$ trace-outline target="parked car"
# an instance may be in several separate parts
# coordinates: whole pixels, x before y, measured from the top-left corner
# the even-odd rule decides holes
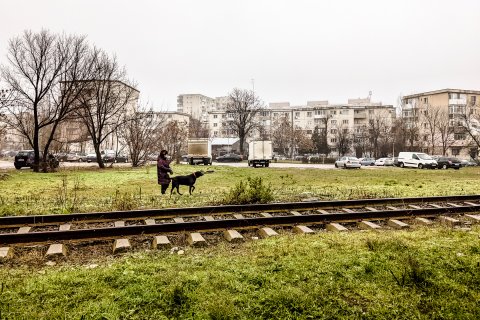
[[[127,163],[128,161],[128,156],[123,154],[118,154],[115,158],[115,162],[118,163],[116,162]]]
[[[81,162],[87,162],[87,154],[81,154],[79,157],[78,161]]]
[[[240,155],[234,154],[225,154],[225,155],[217,157],[216,160],[218,162],[240,162],[242,161],[242,157]]]
[[[461,165],[462,167],[473,166],[477,166],[477,163],[473,161],[469,160],[461,160]]]
[[[95,162],[97,161],[97,157],[95,153],[91,153],[86,155],[86,160],[89,164],[91,162]]]
[[[17,154],[14,159],[14,165],[17,170],[21,169],[23,167],[32,167],[32,166],[34,162],[34,151],[32,150],[22,150],[17,153]]]
[[[452,168],[455,169],[460,169],[461,165],[461,161],[458,159],[454,157],[440,157],[436,160],[439,168],[444,169]]]
[[[124,163],[128,162],[128,159],[126,155],[122,155],[122,154],[115,155],[115,153],[105,153],[102,158],[104,162],[113,162],[115,163],[120,162],[124,162]]]
[[[17,151],[7,150],[2,150],[0,153],[0,157],[13,157],[18,153]]]
[[[14,159],[14,167],[18,170],[22,168],[23,167],[33,167],[35,154],[34,156],[34,150],[22,150],[17,153],[17,154]],[[49,153],[48,159],[47,159],[51,166],[55,168],[59,167],[59,162],[57,158],[53,155]],[[41,160],[43,158],[43,154],[41,151],[39,155]]]
[[[376,160],[375,163],[376,166],[393,166],[395,161],[390,158],[380,158]]]
[[[66,160],[66,161],[73,162],[81,162],[86,159],[86,155],[83,153],[71,153],[67,155]]]
[[[355,157],[351,157],[345,156],[343,157],[342,157],[335,162],[335,167],[338,168],[346,168],[344,169],[351,168],[360,168],[361,166],[359,159]]]
[[[67,153],[58,153],[54,155],[56,156],[55,157],[59,160],[58,161],[62,162],[67,161],[67,155],[68,157]]]
[[[363,166],[371,166],[375,165],[375,159],[373,158],[369,158],[368,157],[359,159],[360,160],[360,164]]]

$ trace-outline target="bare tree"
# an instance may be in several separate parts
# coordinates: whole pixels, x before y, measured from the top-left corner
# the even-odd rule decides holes
[[[369,138],[371,146],[371,151],[376,158],[382,155],[386,155],[388,152],[391,145],[392,138],[391,137],[391,130],[392,126],[391,117],[388,112],[380,112],[373,115],[369,118],[368,126]]]
[[[56,35],[52,34],[48,31],[44,30],[38,33],[27,31],[20,37],[13,38],[9,42],[7,58],[11,67],[1,67],[2,78],[16,94],[16,101],[8,111],[16,123],[14,125],[18,132],[25,136],[34,150],[35,157],[34,164],[34,171],[39,172],[40,146],[39,141],[41,129],[52,124],[52,118],[49,113],[51,105],[47,98],[53,87],[59,84],[61,74],[64,70],[66,56],[63,51],[62,40]]]
[[[436,122],[437,129],[440,142],[442,150],[442,155],[446,155],[448,149],[453,145],[454,141],[454,128],[450,124],[448,112],[441,110],[438,115],[438,118]]]
[[[436,143],[438,138],[438,132],[437,134],[438,126],[438,122],[440,117],[441,107],[429,105],[425,105],[422,111],[423,111],[421,115],[421,120],[423,120],[424,128],[428,134],[428,142],[427,146],[431,154],[435,154]]]
[[[172,159],[176,159],[176,163],[179,163],[181,156],[182,150],[186,147],[187,143],[188,134],[186,126],[178,121],[174,120],[175,121],[169,121],[162,130],[160,142],[163,148],[167,149],[172,157]]]
[[[259,139],[262,140],[266,141],[271,139],[271,136],[269,131],[264,123],[259,123],[257,127]]]
[[[209,136],[209,131],[206,125],[199,120],[192,117],[191,117],[189,121],[189,127],[188,132],[189,138],[208,138]]]
[[[230,94],[226,108],[227,119],[224,126],[239,137],[239,143],[240,153],[244,155],[244,146],[245,140],[253,131],[257,126],[255,119],[257,114],[261,109],[262,105],[259,99],[252,91],[235,88]]]
[[[156,151],[157,142],[160,137],[161,126],[165,119],[164,114],[151,110],[147,110],[143,107],[141,107],[132,119],[122,127],[120,129],[119,133],[121,137],[126,143],[133,168],[143,165],[148,161],[148,155],[154,153]]]
[[[76,111],[76,115],[81,119],[91,138],[100,169],[105,167],[100,149],[103,142],[112,134],[118,132],[120,127],[124,125],[130,121],[134,115],[136,110],[136,101],[138,98],[138,90],[132,87],[126,79],[126,72],[124,68],[120,67],[115,57],[111,57],[103,51],[95,48],[90,55],[94,70],[91,79],[83,80],[87,82],[77,100],[79,107]]]
[[[465,108],[464,112],[454,113],[455,121],[455,125],[463,128],[465,132],[471,139],[477,150],[480,148],[480,119],[479,106],[475,103],[469,103]]]
[[[339,126],[341,127],[337,127],[335,135],[336,141],[336,146],[339,153],[342,156],[350,152],[353,140],[351,131],[345,126]]]
[[[326,157],[331,153],[331,148],[328,142],[329,121],[332,117],[332,115],[326,112],[325,116],[318,119],[321,123],[321,125],[315,127],[314,134],[312,135],[312,139],[314,147],[317,151],[317,152],[321,154],[325,154]]]
[[[372,150],[370,142],[370,137],[368,129],[366,125],[362,125],[364,126],[358,128],[354,135],[354,137],[355,153],[357,157],[361,157],[367,154],[371,155],[371,150]]]
[[[287,117],[282,117],[274,120],[272,131],[272,141],[275,148],[281,150],[282,153],[286,155],[291,143],[292,139],[290,134],[291,132],[291,123]]]
[[[301,127],[297,126],[293,129],[293,146],[297,148],[298,152],[303,154],[306,153],[310,153],[314,150],[314,146],[312,140],[307,135],[305,131]]]

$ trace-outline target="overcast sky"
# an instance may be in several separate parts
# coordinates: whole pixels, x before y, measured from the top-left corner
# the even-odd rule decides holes
[[[293,105],[303,105],[308,100],[328,100],[332,103],[344,103],[349,98],[365,97],[372,91],[372,100],[395,105],[399,95],[445,88],[480,89],[480,0],[445,1],[441,0],[400,0],[396,1],[352,0],[347,1],[219,0],[134,1],[112,0],[30,0],[18,1],[1,1],[0,28],[0,63],[5,64],[8,40],[28,29],[39,32],[43,27],[52,31],[87,35],[90,42],[116,55],[121,63],[126,66],[129,76],[137,82],[143,101],[148,101],[159,110],[176,110],[176,96],[182,93],[199,93],[212,97],[227,95],[235,87],[252,89],[253,78],[255,91],[265,103],[289,101]]]

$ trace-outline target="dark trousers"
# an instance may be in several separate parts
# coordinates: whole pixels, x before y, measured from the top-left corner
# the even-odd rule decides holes
[[[165,194],[165,193],[169,186],[169,184],[161,184],[161,193],[164,194]]]

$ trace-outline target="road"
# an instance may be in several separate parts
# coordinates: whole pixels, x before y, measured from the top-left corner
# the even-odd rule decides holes
[[[291,168],[314,169],[321,169],[328,170],[335,169],[334,164],[315,164],[293,163],[286,163],[282,162],[280,163],[271,163],[270,166],[272,168]],[[98,163],[72,162],[61,162],[60,167],[68,168],[71,167],[98,167]],[[244,167],[249,167],[246,161],[243,162],[223,163],[213,162],[212,167],[219,166]],[[14,169],[13,160],[8,161],[0,160],[0,169]],[[115,163],[114,166],[117,167],[128,167],[132,165],[129,163]],[[384,167],[367,166],[369,167],[362,167],[362,169],[378,169]],[[28,168],[22,168],[22,170],[28,170]],[[110,166],[109,162],[106,166]],[[153,164],[156,162],[150,162]],[[203,167],[202,165],[197,167]]]

